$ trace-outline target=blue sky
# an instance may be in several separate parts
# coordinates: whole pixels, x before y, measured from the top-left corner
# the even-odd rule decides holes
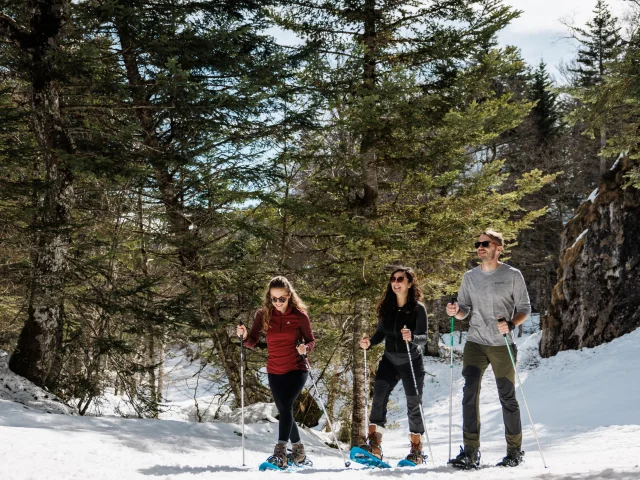
[[[505,0],[506,4],[522,11],[521,16],[510,24],[500,35],[500,43],[514,45],[521,49],[524,59],[531,64],[538,64],[541,58],[547,63],[549,70],[556,80],[561,81],[557,68],[561,61],[568,61],[575,57],[576,47],[575,42],[562,38],[568,35],[567,29],[562,22],[583,26],[593,15],[596,0]],[[609,8],[620,20],[629,7],[629,3],[622,0],[608,0]]]

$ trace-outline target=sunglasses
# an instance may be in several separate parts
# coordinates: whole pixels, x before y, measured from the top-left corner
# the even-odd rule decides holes
[[[390,283],[392,283],[393,285],[394,282],[401,283],[405,280],[405,276],[401,276],[403,275],[399,276],[391,276],[390,279]]]
[[[281,297],[271,297],[272,304],[273,303],[284,303],[287,301],[288,297],[283,296]]]
[[[485,248],[486,248],[493,242],[489,241],[478,241],[474,243],[475,250],[476,249],[477,249],[481,246]]]

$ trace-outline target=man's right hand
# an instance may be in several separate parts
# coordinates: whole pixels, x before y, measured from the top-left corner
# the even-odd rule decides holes
[[[243,325],[237,325],[236,330],[236,332],[237,336],[242,337],[243,341],[246,340],[247,336],[247,331],[245,326]]]
[[[360,340],[359,344],[362,349],[368,349],[370,345],[370,341],[368,337],[364,337]]]
[[[446,307],[446,311],[448,316],[454,316],[458,314],[459,310],[460,310],[458,305],[457,302],[455,303],[448,303]]]

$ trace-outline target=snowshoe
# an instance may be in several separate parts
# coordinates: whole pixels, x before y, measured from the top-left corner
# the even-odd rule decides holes
[[[369,467],[382,468],[391,468],[391,466],[383,461],[382,459],[374,455],[368,451],[360,447],[353,447],[350,452],[350,459],[358,463]]]
[[[289,462],[287,456],[287,450],[286,445],[282,444],[276,444],[274,448],[274,453],[264,462],[259,466],[259,471],[272,470],[283,470],[289,467]]]
[[[477,469],[480,464],[480,458],[481,456],[479,450],[468,446],[464,447],[460,446],[460,454],[454,459],[450,459],[447,463],[453,467],[466,470]]]
[[[503,460],[496,464],[496,466],[507,467],[514,467],[520,465],[524,461],[523,457],[524,455],[524,451],[516,450],[508,450],[506,455]]]

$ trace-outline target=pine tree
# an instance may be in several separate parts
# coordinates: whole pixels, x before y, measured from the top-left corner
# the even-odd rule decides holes
[[[138,397],[139,378],[148,377],[150,409],[157,411],[158,364],[166,335],[217,341],[209,357],[219,358],[238,392],[236,350],[224,328],[256,307],[256,293],[267,273],[261,275],[255,238],[246,241],[246,224],[255,220],[240,207],[249,199],[266,198],[272,176],[268,160],[269,140],[281,120],[292,128],[313,112],[296,112],[297,118],[274,118],[272,108],[278,104],[276,93],[302,57],[288,57],[262,32],[266,27],[261,4],[173,1],[159,5],[148,2],[68,2],[52,10],[59,15],[60,37],[49,39],[20,25],[34,25],[57,34],[47,9],[56,2],[39,2],[37,8],[3,9],[2,32],[10,41],[2,49],[2,59],[19,88],[2,81],[11,93],[2,97],[18,112],[29,94],[32,77],[39,74],[37,88],[46,87],[52,96],[46,106],[61,110],[50,115],[30,109],[22,116],[2,110],[3,118],[12,121],[0,157],[11,173],[3,183],[7,197],[23,185],[21,204],[6,203],[12,216],[43,218],[29,229],[32,242],[54,244],[61,253],[55,257],[63,263],[55,272],[38,272],[49,265],[43,261],[31,274],[20,277],[35,279],[25,297],[38,304],[42,295],[54,296],[46,325],[25,328],[11,365],[40,384],[46,383],[67,398],[78,398],[83,411],[116,374],[120,388],[126,387],[133,398]],[[47,198],[59,191],[50,173],[72,181],[82,194]],[[30,116],[39,121],[60,121],[60,126],[34,124],[38,129],[27,130],[17,157],[16,132],[28,125]],[[247,378],[248,398],[265,399],[265,389],[257,378]],[[12,181],[23,169],[31,183]],[[55,202],[57,198],[79,206],[75,211]],[[42,150],[36,155],[25,154],[34,143]],[[59,147],[66,134],[73,151]],[[39,165],[41,152],[52,157],[44,166]],[[31,199],[48,199],[26,209]],[[250,262],[255,269],[248,273],[244,261]],[[72,268],[66,263],[68,254],[74,259]],[[48,357],[42,368],[38,355]],[[40,47],[45,56],[31,55]],[[53,213],[64,218],[44,218]],[[38,368],[34,376],[24,371]]]
[[[640,5],[636,4],[630,14],[632,28],[625,40],[623,53],[617,61],[610,64],[611,73],[606,82],[598,88],[588,92],[587,98],[590,108],[586,115],[579,116],[591,127],[596,129],[604,122],[615,122],[616,126],[606,148],[603,152],[603,156],[617,160],[618,169],[625,171],[625,175],[628,180],[627,187],[632,186],[640,189],[640,169],[638,159],[638,146],[640,142],[640,133],[638,129],[638,94],[640,87],[638,80],[640,73],[640,30],[637,26],[640,19]]]
[[[233,320],[222,313],[232,311],[232,317],[245,314],[256,305],[240,305],[240,311],[223,308],[225,302],[234,302],[229,278],[234,276],[243,290],[247,288],[236,255],[246,220],[242,214],[229,213],[229,207],[264,197],[273,176],[269,167],[270,140],[279,120],[293,128],[298,119],[276,119],[279,96],[286,96],[286,79],[296,71],[298,59],[287,56],[264,32],[268,25],[263,13],[266,2],[226,2],[181,0],[158,5],[144,1],[119,1],[93,5],[86,15],[97,19],[111,38],[123,65],[121,96],[131,107],[126,114],[137,129],[139,141],[131,153],[141,160],[150,181],[142,186],[145,191],[158,192],[168,233],[164,238],[172,249],[175,261],[172,276],[183,288],[181,295],[194,297],[186,305],[182,318],[215,343],[215,361],[225,371],[234,394],[239,399],[239,368],[236,348],[227,331]],[[245,378],[248,401],[265,400],[264,389],[255,376]]]
[[[586,24],[586,28],[575,27],[575,29],[580,45],[576,61],[578,66],[571,70],[578,75],[577,82],[580,87],[589,87],[601,83],[607,74],[609,63],[617,59],[621,52],[622,42],[620,35],[620,28],[617,23],[617,19],[611,13],[605,0],[598,0],[593,11],[594,17]]]
[[[529,88],[529,96],[530,100],[536,103],[530,114],[533,119],[540,141],[547,144],[558,132],[560,125],[560,114],[557,99],[557,95],[553,90],[553,85],[546,68],[546,65],[542,60],[534,72],[531,84]]]
[[[576,87],[583,92],[576,94],[579,96],[590,96],[589,91],[606,81],[610,66],[620,55],[622,46],[620,34],[620,28],[617,24],[617,19],[611,14],[605,0],[597,0],[596,6],[593,12],[595,16],[586,24],[586,28],[575,27],[574,29],[580,45],[576,62],[577,66],[568,70],[576,74]],[[606,157],[603,152],[607,142],[607,126],[605,122],[599,122],[600,152],[600,177],[605,174],[607,167]]]
[[[511,56],[491,46],[495,33],[518,14],[496,0],[455,3],[395,1],[379,2],[317,2],[304,0],[274,14],[282,26],[300,33],[325,59],[305,72],[326,102],[323,129],[300,136],[287,154],[294,170],[292,195],[282,192],[289,210],[288,240],[284,243],[298,261],[287,265],[305,279],[309,288],[318,298],[320,310],[332,317],[351,314],[350,342],[344,346],[344,356],[354,380],[353,392],[351,444],[361,443],[364,429],[362,354],[356,345],[362,332],[373,329],[375,322],[371,299],[378,296],[391,264],[408,263],[425,273],[422,284],[428,299],[435,299],[456,287],[468,256],[468,245],[491,217],[493,225],[513,234],[541,214],[540,210],[513,218],[521,199],[552,179],[536,172],[524,175],[517,184],[521,189],[501,195],[497,190],[504,180],[503,163],[489,152],[489,144],[503,132],[514,129],[532,106],[503,92],[496,93],[494,79],[512,74]]]
[[[64,63],[61,45],[66,34],[71,5],[70,1],[56,0],[48,2],[31,1],[11,11],[9,16],[4,10],[0,18],[0,32],[15,56],[13,73],[28,86],[26,99],[32,124],[31,132],[41,156],[38,160],[38,168],[42,168],[44,185],[41,190],[33,226],[36,245],[33,252],[27,321],[18,341],[18,349],[11,358],[9,368],[41,386],[46,385],[59,367],[64,311],[64,281],[68,268],[68,253],[70,245],[70,221],[74,203],[73,172],[69,161],[76,149],[60,106],[59,82],[63,79],[62,68]]]

